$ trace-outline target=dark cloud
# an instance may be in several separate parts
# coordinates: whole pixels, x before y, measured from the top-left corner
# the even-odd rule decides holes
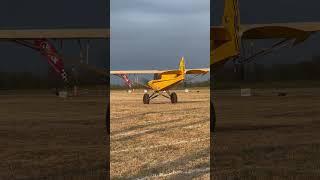
[[[275,0],[261,1],[243,0],[239,0],[241,19],[241,23],[268,23],[277,22],[300,21],[320,21],[320,14],[318,8],[320,4],[320,1],[316,0],[300,1],[302,0]],[[216,24],[221,22],[221,17],[223,10],[224,4],[224,0],[213,0],[211,6],[211,17],[212,15],[211,22]]]
[[[12,27],[33,27],[31,28],[39,27],[37,28],[44,27],[90,27],[104,27],[108,24],[109,18],[107,15],[107,6],[109,6],[106,0],[37,0],[29,0],[25,1],[17,0],[2,0],[0,10],[0,24],[1,28]]]
[[[4,29],[8,28],[12,29],[31,28],[65,28],[88,27],[95,28],[109,27],[109,4],[108,0],[53,0],[49,1],[45,0],[29,0],[25,1],[17,0],[2,0],[0,8],[0,28]],[[36,52],[26,48],[17,45],[13,43],[2,41],[0,44],[1,58],[2,62],[0,66],[0,71],[22,71],[38,73],[42,74],[47,72],[47,63],[45,58],[41,56]],[[93,41],[92,44],[91,57],[92,61],[97,61],[97,64],[105,64],[108,59],[106,41]],[[67,42],[63,52],[74,57],[78,57],[79,54],[77,42]],[[103,53],[105,58],[100,58]]]
[[[203,13],[208,12],[209,1],[205,0],[194,1],[190,0],[174,0],[176,1],[168,0],[163,0],[159,1],[153,0],[134,0],[130,1],[128,0],[123,1],[112,1],[111,4],[113,13],[123,13],[136,11],[137,12],[143,12],[153,14],[164,14],[168,15],[175,14],[180,15],[185,14],[187,15],[195,13]]]
[[[111,2],[111,26],[112,30],[111,47],[111,69],[147,69],[172,68],[177,66],[179,58],[185,55],[188,67],[206,67],[209,63],[209,31],[210,15],[209,0],[201,0],[197,1],[191,0],[164,0],[160,1],[156,0],[125,0],[117,1],[115,0]]]

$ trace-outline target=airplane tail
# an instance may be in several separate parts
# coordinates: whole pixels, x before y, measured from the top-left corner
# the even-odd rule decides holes
[[[182,75],[183,74],[185,73],[185,62],[184,57],[182,57],[179,64],[179,72],[180,70]]]
[[[236,34],[234,33],[239,32],[240,22],[240,16],[239,5],[238,0],[225,0],[224,14],[223,16],[222,23],[224,27],[228,29],[231,34]]]
[[[224,10],[224,14],[222,18],[222,27],[217,28],[213,28],[211,32],[212,32],[211,37],[213,38],[211,42],[211,64],[216,64],[221,62],[223,63],[226,59],[237,56],[239,54],[240,50],[240,40],[239,36],[240,26],[240,17],[238,0],[225,0]]]

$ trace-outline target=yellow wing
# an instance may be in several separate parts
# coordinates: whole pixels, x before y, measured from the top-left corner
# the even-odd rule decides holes
[[[115,71],[110,71],[110,74],[114,75],[125,74],[181,74],[181,71],[179,70],[119,70]],[[185,74],[205,74],[209,72],[211,70],[208,68],[205,68],[201,69],[187,69],[185,70]]]
[[[201,69],[187,69],[185,70],[185,74],[205,74],[209,72],[211,70],[208,68],[205,68]],[[167,70],[169,71],[165,71],[161,73],[161,75],[164,74],[181,74],[181,71],[179,70]]]
[[[227,59],[239,55],[240,51],[237,47],[237,36],[239,40],[244,39],[291,39],[295,40],[293,46],[305,41],[312,34],[320,31],[320,22],[305,22],[303,23],[279,23],[265,24],[239,25],[239,31],[237,35],[232,35],[226,27],[220,26],[211,26],[211,64],[219,65],[220,62],[224,63]]]
[[[242,25],[240,27],[240,37],[243,39],[277,39],[281,38],[288,39],[295,39],[295,44],[301,43],[305,40],[313,33],[320,31],[320,23],[318,22],[306,22],[302,23],[282,23],[264,24]]]
[[[208,68],[206,69],[187,69],[185,73],[188,74],[203,74],[203,75],[209,72],[211,70]]]
[[[127,74],[159,74],[165,72],[164,70],[118,70],[114,71],[110,71],[110,74],[114,75]]]

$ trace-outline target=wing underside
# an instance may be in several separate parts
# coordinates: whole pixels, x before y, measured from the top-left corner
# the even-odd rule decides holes
[[[208,69],[188,69],[186,70],[186,74],[205,74],[209,72],[210,71],[209,67]]]
[[[304,23],[282,23],[264,24],[242,25],[240,27],[240,37],[243,39],[293,39],[295,40],[295,44],[302,42],[308,38],[312,33],[320,31],[320,23],[314,22],[309,22]]]
[[[176,73],[180,73],[180,71],[178,70],[119,70],[115,71],[110,71],[111,76],[112,75],[129,74],[161,74]],[[201,69],[186,69],[185,73],[188,74],[205,74],[209,72],[211,70],[208,68],[205,68]]]
[[[113,75],[128,74],[159,74],[164,72],[166,71],[158,70],[118,70],[116,71],[110,71],[110,74]]]
[[[110,38],[110,30],[106,28],[78,28],[76,29],[0,29],[0,39],[4,39],[8,40],[13,39],[67,39],[101,39]]]

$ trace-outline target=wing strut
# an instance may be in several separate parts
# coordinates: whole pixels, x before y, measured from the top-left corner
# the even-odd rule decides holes
[[[59,56],[58,52],[54,46],[54,45],[49,42],[49,40],[45,39],[38,39],[36,40],[31,41],[19,40],[14,40],[13,42],[17,43],[24,46],[35,50],[41,53],[42,55],[47,57],[48,62],[53,68],[56,72],[58,74],[59,74],[64,81],[64,82],[68,83],[68,80],[67,75],[64,68],[64,64],[61,56]]]
[[[271,47],[267,49],[263,49],[252,55],[243,59],[240,59],[239,62],[242,63],[248,63],[252,61],[259,56],[266,55],[272,53],[272,52],[280,49],[290,45],[292,44],[292,39],[283,39],[285,40],[281,40],[272,45]]]

